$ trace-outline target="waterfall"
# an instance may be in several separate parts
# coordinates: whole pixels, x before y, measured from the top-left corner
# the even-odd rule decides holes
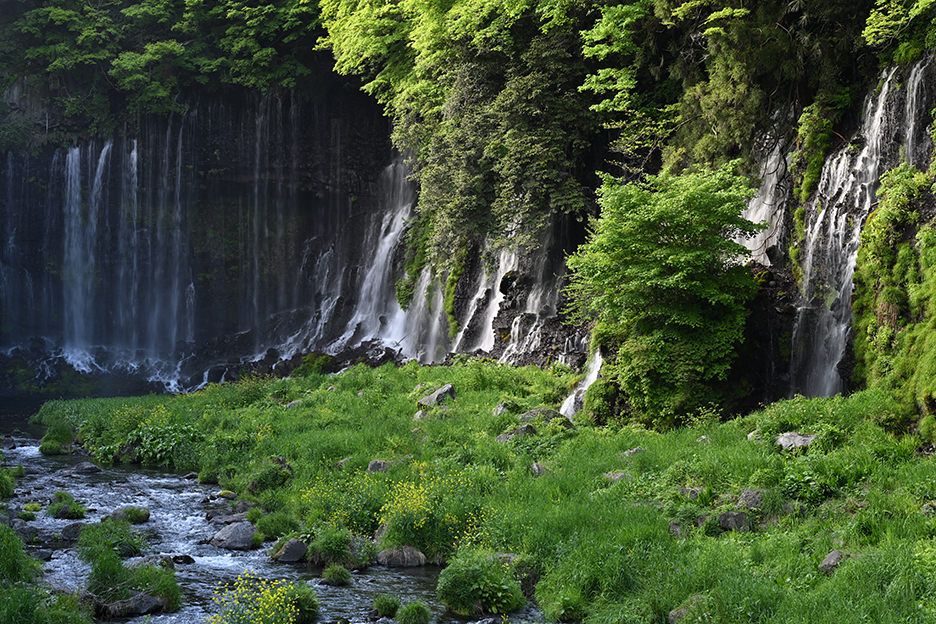
[[[905,146],[906,158],[911,161],[920,150],[918,117],[924,104],[921,94],[928,60],[923,60],[913,67],[904,88],[900,88],[897,67],[882,72],[879,91],[866,99],[862,122],[855,139],[829,156],[822,171],[816,192],[806,207],[807,218],[805,236],[799,248],[799,260],[802,273],[801,295],[793,330],[792,371],[792,392],[812,396],[830,396],[842,391],[845,387],[838,368],[848,346],[851,318],[852,279],[856,263],[861,229],[875,201],[875,194],[881,173],[896,163],[900,145]]]
[[[496,340],[494,328],[494,321],[504,300],[504,293],[501,288],[501,284],[505,276],[510,272],[516,270],[519,260],[516,252],[511,250],[502,250],[498,255],[496,270],[491,273],[486,267],[478,283],[478,287],[472,299],[473,307],[455,339],[453,350],[457,352],[474,352],[479,350],[485,352],[491,352],[495,345]],[[480,329],[474,341],[469,343],[465,342],[467,331],[475,318]]]
[[[761,265],[770,266],[771,262],[766,251],[776,245],[781,233],[782,220],[784,213],[786,193],[782,187],[787,171],[784,146],[777,142],[762,162],[760,168],[761,184],[756,195],[748,204],[742,216],[753,223],[767,223],[766,229],[749,238],[739,241],[752,252],[752,258]]]
[[[560,408],[559,412],[567,418],[571,419],[576,413],[582,409],[585,394],[588,389],[598,378],[603,361],[599,348],[596,351],[589,357],[585,367],[584,377],[575,387],[570,395],[565,399]]]

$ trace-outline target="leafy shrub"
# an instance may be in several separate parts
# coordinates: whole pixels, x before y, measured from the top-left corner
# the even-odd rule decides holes
[[[17,517],[22,520],[27,521],[31,521],[36,519],[36,513],[24,510],[18,511]]]
[[[74,441],[74,433],[72,425],[63,419],[52,423],[41,440],[39,451],[44,455],[59,455],[65,453],[65,447]]]
[[[377,613],[379,617],[385,617],[394,618],[400,607],[400,601],[398,597],[391,594],[380,594],[373,599],[373,608]]]
[[[270,514],[264,515],[255,521],[256,529],[268,539],[277,539],[282,536],[295,531],[299,530],[299,523],[294,514],[287,511],[276,511]],[[251,511],[258,508],[252,508]]]
[[[80,519],[85,517],[85,507],[81,504],[75,501],[72,495],[63,491],[59,491],[54,494],[54,502],[46,508],[46,513],[50,516],[59,519]]]
[[[429,624],[431,617],[431,613],[428,607],[420,601],[414,601],[408,603],[399,609],[395,618],[398,624]]]
[[[45,591],[33,587],[13,586],[11,587],[0,587],[0,622],[20,624],[92,624],[92,620],[75,596],[66,594],[50,595]]]
[[[478,552],[460,552],[457,558],[440,573],[437,588],[437,596],[454,613],[464,616],[475,616],[480,612],[499,613],[508,613],[521,607],[525,602],[519,583],[509,572],[508,565],[489,554]]]
[[[147,545],[142,535],[130,529],[129,523],[125,520],[106,519],[102,522],[88,525],[81,530],[78,541],[78,548],[79,556],[87,562],[94,561],[102,552],[109,551],[121,556],[138,556]]]
[[[132,588],[165,599],[168,611],[174,611],[178,609],[181,603],[181,593],[173,570],[155,566],[148,565],[135,568],[130,572],[129,584]]]
[[[10,498],[13,494],[15,489],[15,480],[10,471],[0,469],[0,499]]]
[[[336,586],[344,586],[349,584],[351,577],[351,573],[343,566],[339,564],[332,564],[324,569],[322,573],[322,577],[328,584]]]
[[[238,576],[233,585],[218,592],[214,600],[221,610],[207,619],[207,624],[305,624],[313,622],[318,612],[319,603],[314,591],[305,584],[286,582],[282,580],[271,580],[254,575],[248,571]]]
[[[351,534],[347,529],[328,525],[321,525],[314,530],[314,538],[309,542],[308,556],[310,561],[315,565],[325,566],[335,563],[347,563],[350,555]]]
[[[7,582],[18,582],[31,580],[37,572],[38,566],[31,558],[27,556],[24,550],[22,541],[10,527],[4,524],[0,524],[0,581]]]

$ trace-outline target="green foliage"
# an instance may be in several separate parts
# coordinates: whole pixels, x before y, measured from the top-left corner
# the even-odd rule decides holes
[[[826,156],[831,146],[833,127],[851,103],[851,99],[848,92],[836,93],[826,87],[817,97],[815,101],[804,109],[799,119],[797,131],[797,146],[791,165],[795,182],[794,195],[801,204],[805,204],[817,186]],[[795,241],[800,241],[804,237],[797,222]]]
[[[337,586],[345,586],[350,583],[351,575],[350,570],[339,564],[331,564],[322,571],[322,578],[330,584]]]
[[[0,525],[0,581],[7,583],[14,583],[32,580],[38,571],[38,565],[25,553],[22,542],[13,530],[6,525]]]
[[[747,313],[746,305],[757,289],[750,272],[736,261],[748,252],[733,239],[760,229],[740,216],[751,193],[745,179],[734,175],[728,167],[714,171],[651,177],[645,183],[620,185],[607,179],[600,193],[602,216],[592,224],[590,240],[567,260],[572,273],[567,291],[574,299],[572,310],[578,320],[596,319],[595,339],[609,356],[603,370],[625,393],[636,418],[665,426],[708,403],[719,403],[730,396],[724,385],[741,338]]]
[[[78,542],[78,548],[79,556],[87,562],[92,562],[101,556],[105,552],[112,552],[120,557],[138,556],[146,545],[144,537],[140,534],[131,530],[129,521],[108,519],[100,523],[89,524],[82,529]]]
[[[397,596],[390,594],[379,594],[374,598],[372,606],[377,613],[379,617],[385,617],[394,618],[400,607],[400,600]]]
[[[398,624],[428,624],[431,619],[431,613],[428,607],[422,601],[416,601],[408,602],[399,609],[395,619]]]
[[[50,427],[43,436],[39,449],[42,454],[47,455],[56,455],[66,453],[65,448],[72,444],[75,438],[74,432],[70,423],[63,421],[59,421]]]
[[[462,616],[477,616],[483,612],[492,613],[509,613],[523,606],[525,602],[519,583],[510,573],[508,564],[499,560],[490,553],[462,550],[458,555],[440,574],[436,591],[439,598],[451,611]]]
[[[46,513],[51,517],[62,519],[80,519],[85,517],[85,507],[81,504],[75,501],[72,495],[64,491],[59,491],[54,494],[54,502],[47,506]]]
[[[263,534],[266,539],[275,539],[293,532],[299,529],[299,522],[293,513],[283,510],[279,510],[263,516],[256,521],[255,524],[257,531]]]

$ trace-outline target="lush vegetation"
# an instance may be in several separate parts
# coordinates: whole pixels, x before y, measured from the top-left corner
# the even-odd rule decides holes
[[[81,443],[99,459],[120,461],[117,432],[126,440],[142,440],[133,431],[151,426],[146,414],[156,412],[169,422],[196,424],[202,438],[173,438],[173,447],[147,461],[175,469],[195,469],[260,505],[262,513],[287,512],[299,528],[290,534],[308,542],[321,559],[345,557],[354,541],[369,541],[382,525],[380,548],[407,544],[450,562],[439,583],[439,595],[454,611],[506,611],[518,605],[517,586],[530,590],[551,620],[598,622],[663,622],[671,610],[685,605],[690,622],[927,622],[933,614],[936,467],[919,449],[925,440],[906,429],[901,404],[880,388],[831,399],[793,399],[729,422],[699,415],[690,425],[662,433],[632,425],[562,427],[557,421],[533,420],[538,433],[501,442],[494,438],[517,427],[520,415],[538,406],[557,406],[573,380],[569,373],[470,361],[447,367],[355,367],[333,377],[316,373],[287,380],[251,379],[181,396],[104,399],[47,403],[39,416],[44,423],[67,422]],[[221,590],[219,622],[233,621],[234,604],[255,604],[265,590],[266,602],[289,608],[276,589],[252,582]],[[416,401],[447,381],[455,384],[459,397],[415,424]],[[783,452],[773,438],[790,430],[817,436],[807,448]],[[291,477],[260,489],[250,487],[272,462],[291,467]],[[818,565],[833,548],[847,553],[835,572],[820,573]],[[728,511],[745,514],[736,531],[722,519]],[[366,471],[373,459],[386,461],[385,472]],[[102,427],[105,422],[123,423],[119,429]],[[533,463],[546,469],[534,477]]]
[[[738,261],[749,253],[734,239],[757,232],[758,227],[739,216],[752,193],[744,179],[735,175],[726,167],[714,172],[649,177],[646,182],[621,185],[608,179],[600,191],[601,215],[593,224],[590,240],[567,260],[572,275],[568,289],[573,298],[574,312],[580,321],[594,320],[593,340],[609,357],[603,369],[607,380],[621,387],[626,405],[617,411],[636,420],[667,427],[704,407],[727,405],[732,389],[727,381],[743,332],[750,301],[757,289],[751,272]]]
[[[229,586],[219,588],[214,599],[220,612],[208,618],[207,624],[312,624],[318,614],[319,602],[313,590],[303,583],[290,583],[279,580],[267,579],[245,571]]]

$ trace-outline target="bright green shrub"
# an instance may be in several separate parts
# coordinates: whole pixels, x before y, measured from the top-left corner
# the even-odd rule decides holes
[[[431,617],[431,613],[428,607],[420,601],[414,601],[406,604],[397,611],[396,620],[397,624],[429,624]]]
[[[332,564],[325,568],[322,573],[322,577],[328,584],[336,586],[344,586],[349,584],[351,579],[351,574],[349,570],[340,564]]]
[[[37,564],[25,553],[22,541],[10,527],[4,524],[0,524],[0,581],[12,583],[31,580],[38,570]]]
[[[467,551],[462,551],[440,574],[436,590],[439,598],[450,610],[459,615],[466,616],[479,615],[478,609],[488,613],[508,613],[517,609],[526,604],[518,581],[510,574],[509,565],[488,553]]]
[[[287,534],[298,530],[300,525],[295,515],[287,511],[275,511],[275,512],[265,515],[256,520],[255,524],[257,531],[261,533],[268,539],[277,539]]]
[[[380,594],[374,598],[372,607],[380,617],[385,617],[394,618],[400,607],[400,601],[397,596],[390,594]]]

